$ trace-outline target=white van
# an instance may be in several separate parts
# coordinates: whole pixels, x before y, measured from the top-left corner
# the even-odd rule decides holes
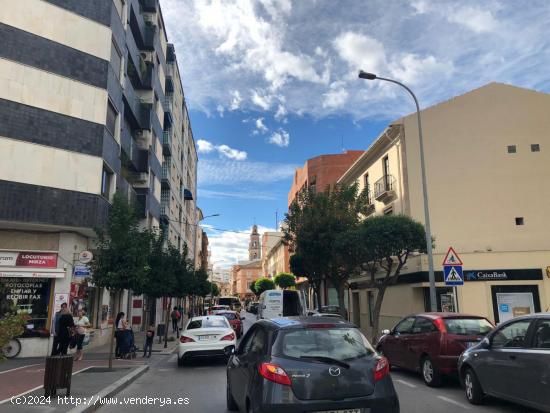
[[[266,290],[261,295],[259,301],[257,319],[270,319],[282,317],[297,316],[306,316],[305,299],[301,291],[291,290]]]

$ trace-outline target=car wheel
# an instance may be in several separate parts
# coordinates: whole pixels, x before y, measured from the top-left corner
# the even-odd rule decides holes
[[[184,362],[184,358],[182,357],[178,357],[177,362],[178,367],[183,367],[185,363]]]
[[[235,411],[238,410],[238,407],[230,391],[229,385],[227,385],[226,388],[226,396],[227,410],[231,411]]]
[[[467,398],[470,403],[476,405],[482,404],[484,398],[484,394],[478,379],[476,375],[472,369],[468,368],[464,374],[464,385],[466,393]]]
[[[434,365],[430,357],[427,356],[422,359],[421,364],[421,370],[422,376],[426,384],[431,387],[437,387],[441,386],[442,380],[442,376],[438,369]]]

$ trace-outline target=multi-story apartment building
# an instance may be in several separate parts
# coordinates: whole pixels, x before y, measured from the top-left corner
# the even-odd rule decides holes
[[[68,301],[73,311],[85,307],[94,328],[91,345],[98,344],[108,337],[109,319],[113,314],[112,300],[107,291],[90,286],[86,281],[87,268],[78,261],[79,253],[94,248],[95,228],[105,225],[114,192],[119,191],[138,207],[143,227],[169,226],[168,239],[178,245],[180,238],[188,241],[185,222],[195,223],[196,175],[197,158],[173,47],[169,45],[158,0],[97,0],[93,1],[39,0],[22,0],[1,8],[0,27],[3,45],[0,55],[0,155],[0,282],[10,291],[30,286],[40,293],[17,300],[17,306],[31,311],[35,330],[51,329],[52,316],[62,302]],[[143,307],[154,308],[154,303],[144,305],[143,298],[123,294],[123,308],[136,327],[143,323]],[[21,356],[45,354],[52,341],[47,337],[24,339]],[[163,166],[171,165],[170,182],[163,173]],[[167,210],[163,196],[173,202]]]
[[[550,95],[499,83],[491,83],[480,88],[423,110],[422,117],[431,228],[435,241],[434,256],[438,309],[459,311],[484,316],[498,323],[517,315],[548,310],[550,303],[550,225],[546,206],[550,200],[550,150]],[[403,214],[424,223],[418,132],[415,113],[391,123],[369,148],[338,181],[347,184],[356,182],[371,193],[371,216],[385,214]],[[410,257],[399,282],[387,290],[381,312],[381,328],[390,328],[401,316],[430,309],[427,259],[425,255]],[[355,323],[370,332],[376,291],[367,289],[362,278],[351,280],[350,310]],[[442,267],[445,253],[451,245],[464,262],[465,285],[457,288],[457,308],[453,308],[453,289],[443,284]]]
[[[261,240],[261,250],[262,272],[262,277],[269,277],[268,264],[267,259],[268,255],[272,249],[283,237],[283,233],[278,231],[270,232],[272,231],[267,231],[262,233]]]
[[[264,277],[273,278],[278,274],[282,272],[290,272],[289,259],[289,250],[288,246],[284,243],[282,238],[279,238],[273,247],[269,249],[269,250],[263,258],[262,261],[263,275]]]

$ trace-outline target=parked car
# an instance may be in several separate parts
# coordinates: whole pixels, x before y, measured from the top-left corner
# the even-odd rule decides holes
[[[230,311],[231,311],[230,307],[227,305],[217,305],[215,306],[210,307],[208,313],[210,315],[215,315],[221,312]]]
[[[208,316],[193,317],[188,323],[185,328],[181,333],[180,340],[178,347],[178,366],[183,366],[185,361],[193,358],[216,357],[222,356],[229,357],[236,344],[236,334],[231,327],[226,317],[214,315]]]
[[[240,312],[241,310],[241,306],[242,306],[240,301],[237,297],[233,297],[230,296],[226,297],[220,297],[218,300],[218,305],[226,305],[230,307],[229,310]]]
[[[259,303],[257,302],[252,302],[250,306],[249,312],[253,314],[257,314],[258,312],[258,307]]]
[[[218,315],[226,317],[236,334],[238,339],[242,336],[243,332],[243,325],[242,320],[245,320],[245,317],[240,317],[240,314],[234,311],[227,311],[223,312],[219,312],[217,315]]]
[[[507,400],[546,412],[550,412],[550,313],[539,313],[515,318],[500,325],[484,338],[480,343],[464,352],[459,359],[458,367],[461,381],[464,387],[468,401],[473,404],[481,404],[487,395]]]
[[[389,364],[386,358],[377,354],[360,330],[346,321],[322,317],[290,317],[257,321],[243,337],[239,346],[229,360],[227,367],[227,409],[245,412],[284,412],[288,413],[309,412],[346,412],[399,413],[399,403],[389,371]]]
[[[312,316],[317,317],[326,317],[333,318],[344,319],[340,314],[326,313],[313,313]]]
[[[291,290],[265,290],[260,296],[257,317],[259,319],[270,319],[282,317],[301,316],[306,316],[305,303],[305,299],[301,291]]]
[[[340,311],[340,307],[336,305],[324,305],[326,306],[322,306],[320,310],[321,313],[339,313]]]
[[[488,320],[482,317],[456,313],[424,313],[408,316],[399,322],[391,331],[385,330],[377,345],[377,349],[386,356],[392,365],[411,370],[420,372],[426,384],[433,387],[440,386],[442,382],[443,376],[456,373],[458,359],[461,353],[468,348],[478,344],[493,328],[493,324]]]

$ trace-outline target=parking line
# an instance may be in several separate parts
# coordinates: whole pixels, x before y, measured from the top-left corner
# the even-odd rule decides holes
[[[437,398],[452,404],[463,408],[468,410],[472,408],[471,407],[456,401],[451,399],[444,396],[437,396]]]
[[[30,364],[32,365],[27,365],[11,369],[3,371],[0,372],[0,374],[2,374],[25,368],[33,366],[42,365],[40,364]]]
[[[393,381],[398,382],[412,388],[417,388],[417,386],[404,380],[398,379],[397,379]]]

